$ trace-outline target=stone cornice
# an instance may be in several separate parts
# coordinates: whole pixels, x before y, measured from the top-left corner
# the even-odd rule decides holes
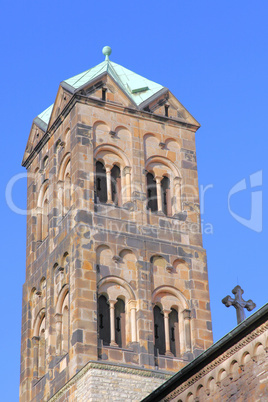
[[[183,127],[195,132],[200,127],[186,122],[178,118],[174,118],[157,115],[146,111],[111,103],[112,102],[107,101],[97,100],[81,94],[75,93],[56,119],[46,132],[39,142],[35,147],[27,158],[22,162],[22,166],[28,168],[32,162],[34,158],[40,151],[43,147],[49,140],[54,133],[62,123],[66,117],[70,112],[77,102],[83,104],[98,106],[112,111],[116,111],[125,115],[141,117],[146,120],[150,121],[167,122],[172,126],[178,127],[183,126]]]

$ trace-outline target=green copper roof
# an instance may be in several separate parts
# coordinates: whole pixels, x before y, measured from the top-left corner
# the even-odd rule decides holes
[[[86,71],[64,81],[62,81],[76,90],[88,83],[100,75],[107,72],[118,84],[133,101],[138,106],[155,94],[164,88],[164,87],[133,72],[109,60],[109,54],[111,53],[111,49],[107,47],[107,52],[105,61]],[[51,116],[53,105],[51,106],[37,116],[47,125]]]
[[[37,116],[40,119],[45,123],[48,124],[53,108],[54,104],[51,105],[45,110]]]
[[[162,89],[164,87],[137,74],[109,60],[105,60],[105,61],[94,67],[84,72],[64,81],[75,89],[77,89],[82,86],[89,82],[104,72],[108,72],[112,77],[125,91],[134,102],[139,106],[143,102]]]

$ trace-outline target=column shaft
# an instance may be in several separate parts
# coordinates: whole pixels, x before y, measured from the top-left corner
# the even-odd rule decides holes
[[[171,311],[164,311],[164,321],[165,339],[165,344],[166,350],[165,354],[167,355],[171,355],[170,345],[169,328],[169,312]]]
[[[112,346],[116,346],[115,337],[115,306],[115,301],[109,301],[110,305],[110,337],[111,335],[110,344]]]
[[[162,198],[161,183],[161,179],[163,178],[159,177],[157,177],[155,178],[156,182],[157,196],[157,206],[158,212],[163,212],[162,205]]]

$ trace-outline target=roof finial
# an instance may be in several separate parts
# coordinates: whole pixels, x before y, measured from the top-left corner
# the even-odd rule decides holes
[[[229,295],[222,299],[222,303],[227,307],[234,306],[236,310],[237,318],[237,324],[239,324],[246,318],[245,315],[244,309],[245,307],[248,311],[252,311],[256,306],[256,305],[251,299],[247,301],[243,300],[242,295],[244,292],[242,288],[238,285],[232,290],[232,292],[235,296],[235,298],[234,299],[229,296]]]
[[[111,47],[107,46],[105,46],[104,48],[103,46],[102,52],[106,57],[105,56],[105,60],[109,60],[109,56],[111,55],[112,51]]]

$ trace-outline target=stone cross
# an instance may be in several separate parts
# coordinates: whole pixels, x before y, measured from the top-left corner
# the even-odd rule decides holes
[[[242,295],[244,292],[241,287],[238,284],[232,291],[232,292],[235,296],[234,300],[230,295],[229,297],[229,295],[222,299],[222,303],[227,307],[234,306],[236,310],[237,320],[237,324],[239,324],[246,318],[244,309],[245,307],[248,311],[252,311],[256,306],[256,305],[252,300],[244,301],[242,297]]]

